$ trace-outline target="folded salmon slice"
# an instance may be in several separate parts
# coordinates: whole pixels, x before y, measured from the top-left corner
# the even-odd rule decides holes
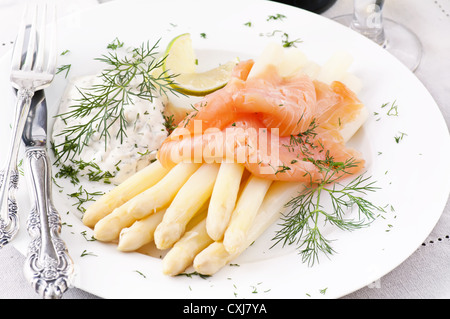
[[[275,67],[269,66],[256,77],[247,78],[254,61],[248,60],[240,63],[235,67],[232,77],[225,87],[207,96],[194,106],[194,111],[186,117],[163,143],[158,153],[158,158],[164,166],[171,167],[182,161],[207,162],[221,162],[225,160],[242,163],[254,175],[273,180],[308,182],[318,182],[324,179],[325,172],[320,165],[332,162],[347,162],[351,161],[355,164],[348,168],[344,173],[356,173],[363,167],[364,161],[357,151],[347,148],[339,131],[343,125],[355,119],[364,107],[354,93],[340,82],[334,82],[330,85],[310,79],[307,75],[298,75],[287,78],[280,77]]]

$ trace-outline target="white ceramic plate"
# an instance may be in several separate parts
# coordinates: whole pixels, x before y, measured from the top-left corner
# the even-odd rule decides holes
[[[320,16],[291,7],[267,1],[252,0],[240,1],[127,0],[112,2],[59,21],[59,51],[70,50],[69,54],[60,58],[59,64],[72,64],[70,76],[96,73],[100,66],[94,59],[105,52],[106,45],[117,37],[128,45],[138,45],[148,40],[153,43],[161,37],[161,51],[172,37],[190,31],[200,62],[215,65],[230,58],[256,58],[269,41],[281,41],[281,35],[286,31],[290,40],[301,39],[302,43],[296,44],[312,59],[322,64],[336,50],[347,50],[355,57],[351,71],[363,80],[364,87],[359,96],[371,111],[368,121],[352,140],[352,144],[362,151],[367,161],[367,170],[383,189],[370,195],[370,200],[387,207],[387,211],[368,228],[349,233],[332,229],[326,233],[337,253],[330,258],[322,257],[319,264],[309,267],[301,262],[300,256],[290,247],[269,249],[276,225],[270,229],[251,247],[232,263],[240,266],[227,266],[214,276],[204,279],[197,277],[167,277],[161,274],[161,260],[136,253],[119,253],[113,245],[85,240],[91,237],[92,231],[81,223],[79,214],[66,194],[68,190],[62,193],[54,186],[54,200],[64,222],[62,233],[76,266],[75,286],[102,297],[114,298],[336,298],[352,292],[375,281],[374,288],[383,283],[376,280],[396,267],[412,254],[428,235],[440,217],[450,190],[450,169],[448,162],[450,147],[448,130],[435,102],[417,78],[389,54],[368,40],[342,26]],[[22,227],[14,245],[25,254],[28,241],[25,222],[30,205],[23,177],[18,197]],[[55,114],[67,80],[59,73],[51,87],[46,90],[50,113]],[[5,103],[14,103],[8,80],[9,54],[0,61],[0,93],[7,98]],[[0,130],[2,150],[7,146],[13,112],[11,107],[3,107]],[[398,106],[399,116],[387,116],[387,108],[381,108],[381,104],[395,102]],[[282,20],[268,20],[269,15],[283,14],[286,18]],[[404,137],[398,144],[394,138],[403,133]]]

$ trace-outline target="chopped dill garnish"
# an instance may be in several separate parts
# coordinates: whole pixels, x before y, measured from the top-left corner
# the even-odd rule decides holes
[[[57,68],[56,73],[57,74],[61,73],[65,71],[65,77],[66,79],[71,68],[71,64],[65,64],[67,65],[63,65]]]
[[[283,21],[286,17],[285,15],[277,13],[276,15],[269,15],[267,19],[265,20],[267,21],[276,20]]]
[[[59,170],[55,175],[56,178],[65,178],[69,179],[72,184],[76,185],[80,182],[78,177],[79,169],[75,168],[71,165],[62,164],[61,168]]]
[[[79,191],[73,192],[75,193],[68,194],[69,197],[74,198],[78,201],[72,206],[76,206],[79,211],[83,213],[87,210],[82,206],[87,202],[91,201],[95,201],[95,197],[97,196],[101,196],[105,193],[100,191],[94,192],[89,192],[81,186],[80,186],[78,190]]]
[[[286,48],[292,47],[296,47],[296,43],[297,44],[304,42],[302,40],[298,38],[294,40],[290,40],[289,38],[289,34],[281,30],[274,30],[273,32],[264,34],[259,34],[262,36],[272,37],[279,33],[281,33],[281,38],[282,46]]]
[[[325,295],[328,288],[323,288],[325,289],[320,289],[319,292],[323,295]]]
[[[91,252],[89,252],[86,250],[85,250],[81,253],[80,257],[91,256],[96,256],[97,258],[97,255]]]
[[[283,173],[287,171],[289,171],[292,169],[288,166],[284,165],[280,166],[279,167],[275,173],[276,176],[279,173]]]
[[[398,114],[398,105],[396,103],[396,99],[395,101],[391,103],[391,106],[387,113],[388,116],[398,116],[399,112]]]
[[[110,179],[114,178],[115,174],[111,173],[108,171],[102,171],[99,165],[93,162],[86,162],[82,160],[76,160],[70,159],[71,164],[60,164],[59,171],[55,175],[56,178],[65,178],[70,180],[73,185],[77,185],[80,183],[79,176],[87,176],[89,181],[102,181],[106,184],[111,184]]]
[[[17,166],[18,171],[20,175],[24,176],[23,160],[24,159],[20,159]]]
[[[397,116],[399,115],[398,110],[397,100],[394,100],[394,101],[390,103],[390,102],[383,103],[381,106],[381,108],[386,108],[384,107],[390,106],[388,112],[387,110],[387,115],[390,116]],[[374,115],[378,115],[378,113],[376,112],[374,112]]]
[[[174,116],[172,113],[170,116],[163,114],[164,122],[164,126],[169,134],[171,134],[176,127],[176,125],[174,121]]]
[[[107,45],[107,49],[113,50],[117,50],[118,48],[122,48],[124,46],[124,42],[121,41],[116,37],[112,42]]]
[[[289,35],[287,33],[283,33],[282,37],[282,41],[283,47],[287,48],[292,47],[296,47],[296,44],[304,42],[302,40],[297,38],[297,39],[289,41]]]
[[[91,238],[88,238],[87,235],[87,231],[85,230],[80,233],[86,241],[97,241],[97,240],[92,234]]]
[[[145,276],[142,272],[138,270],[134,270],[134,272],[138,273],[140,275],[144,278],[147,278],[146,275]]]
[[[178,276],[185,276],[189,278],[192,278],[194,276],[198,276],[203,279],[207,279],[205,278],[211,277],[211,275],[206,275],[199,273],[195,271],[194,272],[188,273],[182,273],[175,275]]]
[[[394,140],[395,140],[397,144],[402,140],[403,140],[404,136],[407,136],[407,134],[402,132],[398,132],[401,134],[399,135],[394,136]]]

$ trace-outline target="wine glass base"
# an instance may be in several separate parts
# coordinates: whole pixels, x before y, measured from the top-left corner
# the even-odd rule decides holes
[[[390,19],[383,18],[383,25],[386,41],[382,46],[405,65],[413,72],[416,70],[420,63],[422,55],[422,44],[416,35],[406,27]],[[348,27],[350,27],[353,17],[352,13],[347,15],[341,15],[332,19]]]

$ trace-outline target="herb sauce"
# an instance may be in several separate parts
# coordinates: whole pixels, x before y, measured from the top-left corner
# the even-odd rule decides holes
[[[119,183],[150,163],[155,157],[157,150],[168,135],[162,113],[167,102],[167,98],[163,96],[156,98],[151,102],[135,96],[131,96],[129,103],[124,106],[124,113],[126,121],[126,135],[124,139],[116,138],[119,130],[119,124],[116,120],[108,129],[109,136],[105,146],[105,140],[99,132],[94,133],[85,147],[71,160],[75,162],[80,160],[86,163],[94,163],[104,172],[109,172],[113,177],[109,180],[114,183]],[[59,114],[69,111],[71,106],[76,104],[81,97],[80,89],[97,85],[101,79],[97,76],[83,76],[70,81],[60,104]],[[85,116],[80,118],[74,117],[67,118],[57,117],[54,124],[52,136],[54,145],[60,145],[64,144],[65,135],[60,133],[67,127],[86,124],[92,116]]]

